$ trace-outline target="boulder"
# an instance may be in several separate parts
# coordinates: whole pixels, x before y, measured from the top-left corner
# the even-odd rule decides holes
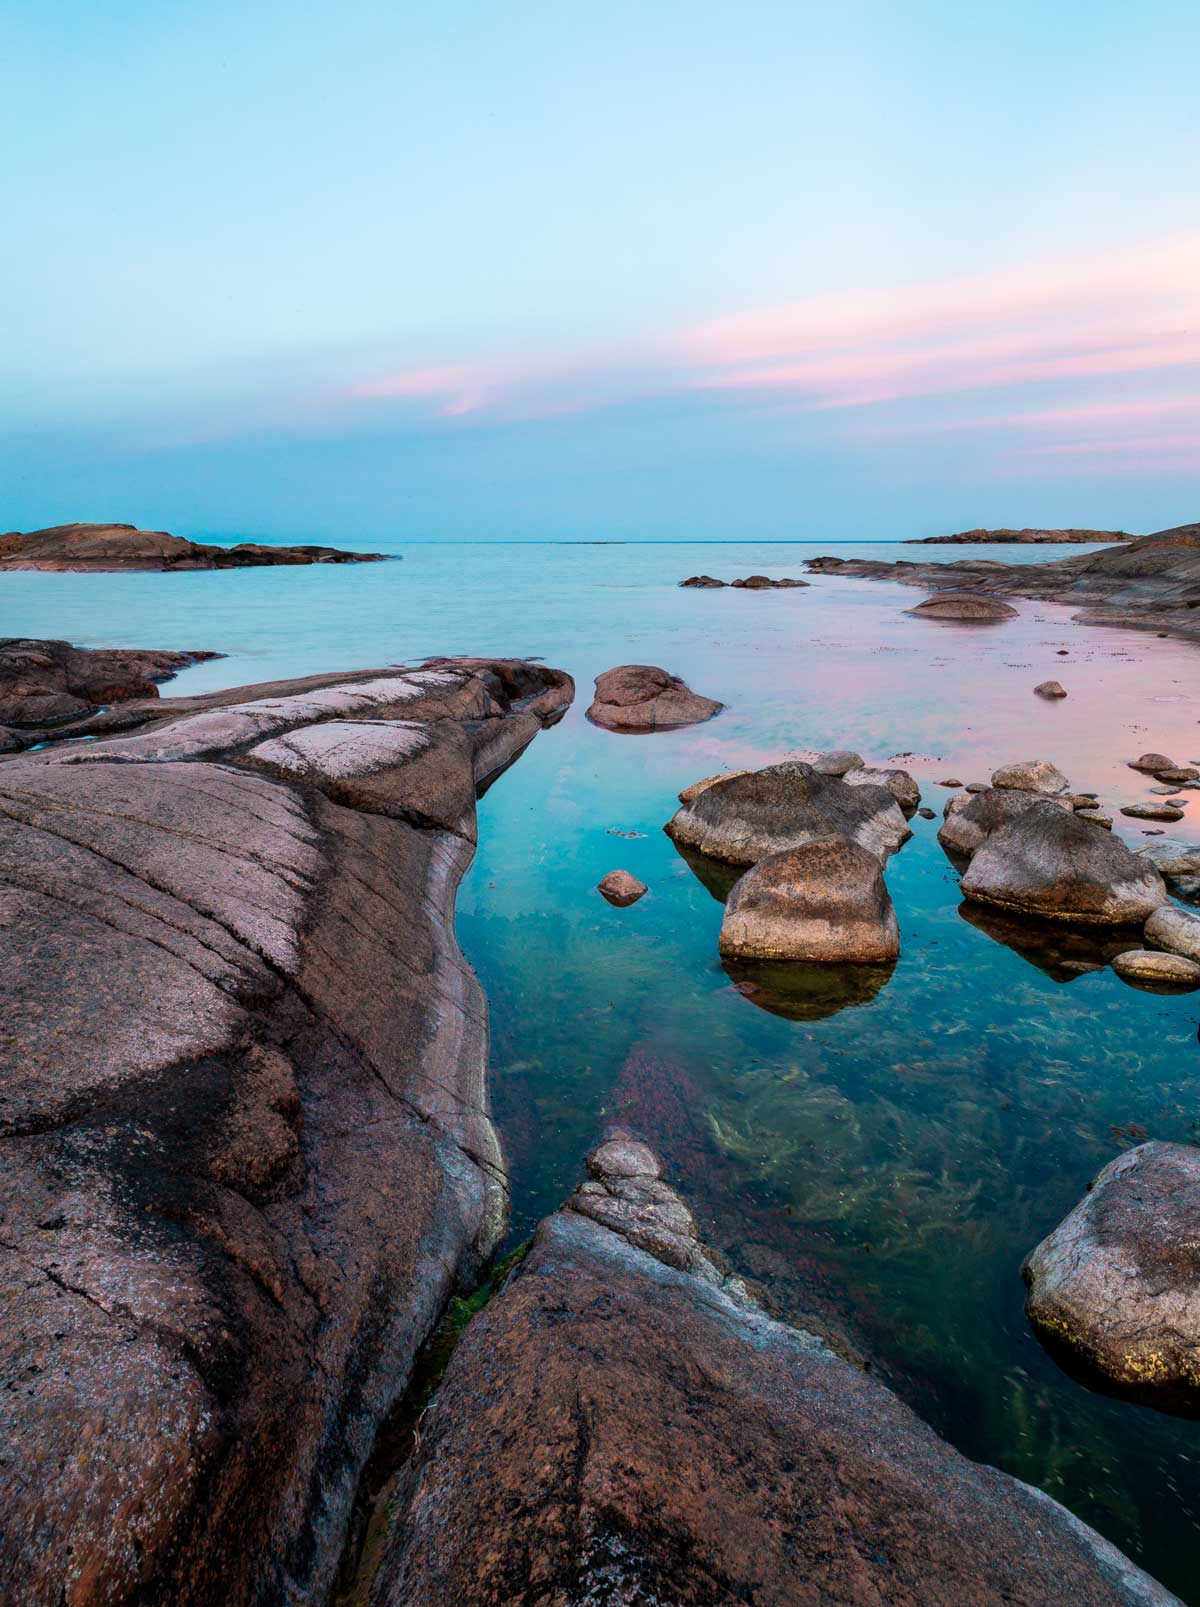
[[[886,788],[867,785],[851,786],[835,777],[821,775],[807,762],[787,762],[743,775],[721,779],[680,808],[665,829],[677,844],[726,863],[749,866],[768,856],[838,832],[863,846],[883,862],[912,835],[893,796]]]
[[[993,1468],[971,1462],[943,1441],[877,1378],[837,1356],[813,1335],[772,1319],[700,1241],[692,1213],[662,1179],[652,1153],[637,1145],[645,1157],[634,1172],[631,1152],[614,1175],[593,1156],[589,1177],[563,1208],[541,1223],[528,1256],[464,1332],[390,1498],[387,1536],[370,1598],[375,1607],[501,1607],[514,1602],[643,1604],[859,1607],[887,1603],[943,1607],[1180,1607],[1174,1598],[1051,1498]]]
[[[1076,810],[1077,818],[1102,829],[1111,830],[1113,826],[1113,818],[1111,814],[1103,810],[1094,808]]]
[[[811,762],[813,769],[822,775],[841,777],[851,770],[862,768],[864,763],[861,755],[849,750],[836,750],[815,755]]]
[[[626,907],[638,901],[648,890],[645,884],[624,869],[617,869],[606,874],[598,885],[598,890],[607,901],[617,907]]]
[[[689,803],[702,792],[715,783],[736,776],[742,776],[754,773],[747,769],[739,769],[720,773],[704,778],[683,789],[678,795],[678,801],[682,804]]]
[[[1027,1314],[1041,1340],[1072,1373],[1097,1388],[1170,1411],[1200,1412],[1200,1201],[1200,1150],[1191,1145],[1150,1141],[1124,1152],[1102,1169],[1079,1204],[1030,1254],[1022,1270],[1028,1287]]]
[[[1158,772],[1175,768],[1175,762],[1164,754],[1153,752],[1147,752],[1134,761],[1129,761],[1129,767],[1144,772],[1154,774]]]
[[[960,884],[963,895],[975,901],[1018,913],[1088,924],[1139,925],[1168,898],[1162,879],[1152,865],[1137,857],[1114,834],[1100,830],[1050,800],[1044,799],[989,835],[974,854]]]
[[[766,857],[748,870],[735,885],[727,900],[719,938],[720,954],[734,958],[879,965],[894,961],[899,956],[899,934],[895,912],[883,878],[880,861],[874,854],[839,833]]]
[[[1144,949],[1126,950],[1113,958],[1112,967],[1118,976],[1130,983],[1164,991],[1189,991],[1200,985],[1200,964],[1178,954]]]
[[[733,580],[731,584],[734,588],[745,589],[787,589],[801,587],[807,587],[810,583],[800,579],[791,578],[773,579],[761,574],[756,574],[748,577]]]
[[[1176,823],[1184,817],[1184,810],[1172,804],[1164,803],[1138,803],[1122,807],[1119,813],[1129,818]]]
[[[905,612],[916,617],[968,622],[996,622],[1017,617],[1018,611],[1010,605],[989,594],[964,591],[947,591],[936,593]]]
[[[1163,841],[1147,844],[1137,850],[1137,855],[1153,863],[1175,895],[1189,900],[1200,898],[1200,847],[1165,839]]]
[[[1150,915],[1145,926],[1145,939],[1150,946],[1200,963],[1200,917],[1169,904],[1164,904]]]
[[[701,574],[683,579],[678,585],[687,588],[724,588],[726,583],[707,574]]]
[[[938,833],[939,843],[948,854],[968,860],[992,833],[1016,820],[1037,804],[1049,801],[1054,807],[1069,808],[1067,801],[1056,798],[1047,799],[1040,793],[1007,787],[989,789],[965,799],[948,799],[946,818]]]
[[[918,807],[921,797],[919,785],[908,771],[900,769],[887,769],[860,764],[844,773],[842,779],[849,785],[882,785],[890,791],[907,817]]]
[[[1066,777],[1054,765],[1047,761],[1033,759],[1003,765],[993,772],[991,783],[994,788],[1008,788],[1049,795],[1065,794],[1069,784]]]
[[[1065,698],[1067,694],[1065,690],[1057,680],[1047,680],[1035,686],[1034,691],[1037,695],[1050,700]]]
[[[595,697],[586,714],[593,723],[614,731],[651,731],[668,729],[706,721],[721,711],[723,704],[692,692],[683,680],[656,666],[626,665],[602,673],[595,681]]]
[[[0,764],[0,1141],[0,1600],[29,1607],[318,1605],[329,1600],[360,1474],[451,1294],[474,1280],[505,1230],[508,1183],[487,1100],[485,1000],[455,941],[452,909],[474,832],[444,829],[473,785],[491,778],[570,701],[570,678],[539,664],[466,660],[416,672],[368,672],[160,703],[136,736],[51,745]],[[407,737],[389,757],[376,719],[387,706],[425,714],[444,771],[440,792]],[[322,745],[311,735],[361,699],[373,722]],[[289,739],[271,768],[245,757],[247,742]],[[406,774],[415,782],[411,814],[402,807]],[[362,800],[347,803],[346,782],[362,782]]]
[[[1155,772],[1156,779],[1163,783],[1174,785],[1179,785],[1200,779],[1200,770],[1192,766],[1175,766]]]

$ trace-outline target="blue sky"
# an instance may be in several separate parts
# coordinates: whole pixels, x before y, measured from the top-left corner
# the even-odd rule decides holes
[[[8,228],[0,263],[0,529],[82,518],[122,518],[186,533],[487,538],[884,537],[988,523],[1102,524],[1141,530],[1200,517],[1200,117],[1194,96],[1200,9],[1193,4],[858,4],[475,4],[90,4],[9,0],[0,13],[0,205]]]

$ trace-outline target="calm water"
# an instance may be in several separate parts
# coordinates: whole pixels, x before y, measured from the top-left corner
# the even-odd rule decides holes
[[[680,788],[703,775],[822,747],[854,747],[874,761],[902,752],[940,816],[940,778],[983,779],[1003,760],[1045,756],[1113,807],[1147,796],[1150,785],[1123,762],[1148,747],[1200,760],[1200,649],[1147,636],[1077,627],[1055,607],[1018,602],[1022,618],[998,627],[962,627],[906,618],[912,589],[817,576],[809,590],[761,594],[678,590],[687,573],[795,575],[814,551],[913,557],[913,548],[710,544],[694,546],[405,546],[403,564],[171,576],[0,576],[0,633],[67,637],[83,643],[224,649],[231,657],[180,676],[177,691],[445,653],[540,655],[576,674],[580,700],[482,800],[480,856],[460,898],[460,936],[491,998],[493,1094],[513,1173],[515,1237],[564,1197],[605,1121],[621,1115],[662,1151],[713,1242],[789,1316],[840,1330],[958,1446],[1054,1493],[1191,1602],[1200,1602],[1200,1426],[1093,1395],[1063,1375],[1030,1336],[1022,1312],[1021,1258],[1076,1201],[1099,1166],[1141,1136],[1200,1142],[1198,995],[1166,998],[1132,990],[1107,971],[1063,982],[1027,931],[986,929],[961,914],[956,879],[926,821],[886,871],[902,928],[903,958],[875,992],[743,995],[717,961],[720,904],[661,834]],[[582,718],[595,673],[628,660],[661,663],[730,706],[707,726],[638,738],[598,731]],[[604,872],[623,865],[649,883],[650,895],[628,911],[611,910],[592,889]],[[1064,681],[1068,700],[1044,704],[1030,689],[1049,675]],[[1200,839],[1200,793],[1190,794],[1196,825],[1166,828],[1175,837]],[[1039,549],[975,549],[973,555],[1043,559]],[[1148,823],[1122,823],[1134,843]]]

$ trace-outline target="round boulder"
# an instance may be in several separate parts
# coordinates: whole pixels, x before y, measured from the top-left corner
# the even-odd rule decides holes
[[[1135,949],[1122,952],[1113,958],[1112,966],[1117,975],[1130,984],[1160,991],[1191,991],[1200,985],[1200,964],[1177,954],[1143,949]]]
[[[1148,918],[1145,928],[1145,939],[1150,946],[1200,963],[1200,917],[1169,904],[1164,904]]]
[[[1018,818],[1035,805],[1046,801],[1061,809],[1069,806],[1057,798],[1047,799],[1040,793],[1012,788],[991,788],[960,801],[960,807],[952,810],[948,807],[945,821],[938,833],[938,841],[946,852],[961,859],[969,859],[992,833]]]
[[[1141,925],[1168,897],[1161,877],[1150,863],[1134,855],[1119,838],[1084,821],[1078,814],[1043,799],[1008,824],[991,833],[974,854],[961,881],[963,897],[1001,909],[1052,919],[1104,925]]]
[[[811,762],[814,770],[823,775],[839,777],[843,777],[847,772],[863,767],[864,763],[861,755],[850,750],[835,750],[818,754]]]
[[[1144,772],[1153,774],[1161,771],[1175,769],[1175,762],[1162,753],[1150,752],[1144,754],[1137,759],[1129,762],[1129,767]]]
[[[905,612],[917,617],[956,621],[979,622],[995,622],[1017,617],[1017,610],[997,598],[987,594],[964,591],[947,591],[934,594]]]
[[[1022,1270],[1029,1290],[1026,1311],[1037,1333],[1058,1360],[1090,1384],[1167,1410],[1200,1413],[1200,1234],[1200,1150],[1190,1145],[1149,1141],[1117,1157],[1100,1172],[1085,1197],[1028,1258]]]
[[[1047,761],[1033,759],[1011,763],[1000,767],[992,774],[991,783],[994,788],[1008,788],[1048,795],[1056,795],[1066,792],[1069,784],[1066,777],[1054,765]]]
[[[1047,680],[1034,687],[1035,694],[1045,699],[1059,699],[1064,698],[1068,695],[1065,690],[1057,680]]]
[[[1121,809],[1121,814],[1129,818],[1170,822],[1176,822],[1184,818],[1184,811],[1174,805],[1165,803],[1143,803],[1126,806]]]
[[[886,769],[860,765],[845,772],[842,779],[849,785],[883,785],[890,791],[905,814],[910,815],[918,807],[921,797],[919,785],[909,773],[901,769]]]
[[[874,854],[882,862],[912,835],[892,794],[884,786],[848,785],[837,777],[820,775],[809,763],[788,762],[717,780],[678,810],[664,830],[677,844],[728,864],[750,866],[770,855],[834,833],[842,833]]]
[[[726,903],[719,943],[721,955],[730,958],[881,965],[899,957],[898,924],[877,857],[842,834],[833,834],[763,859],[739,878]]]
[[[598,885],[598,890],[608,902],[618,907],[625,907],[638,901],[647,891],[646,885],[630,873],[621,868],[607,873]]]
[[[711,719],[725,706],[721,703],[694,693],[683,680],[656,666],[624,665],[605,672],[596,678],[594,700],[586,714],[590,721],[607,729],[618,731],[653,731],[689,725]]]

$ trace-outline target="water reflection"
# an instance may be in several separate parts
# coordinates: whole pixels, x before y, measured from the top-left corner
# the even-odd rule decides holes
[[[790,1021],[811,1022],[832,1016],[845,1009],[871,1003],[886,985],[895,971],[895,965],[822,964],[793,961],[768,961],[724,959],[722,963],[738,992],[762,1009]]]
[[[1143,946],[1143,935],[1140,928],[1130,927],[1100,929],[1013,915],[965,899],[958,907],[958,914],[967,923],[1009,949],[1057,983],[1068,983],[1082,976],[1105,968],[1117,954]]]

